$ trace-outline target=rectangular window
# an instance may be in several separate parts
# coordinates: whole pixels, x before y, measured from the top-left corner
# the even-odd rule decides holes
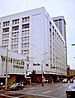
[[[25,17],[23,18],[22,19],[22,23],[29,22],[29,17]]]
[[[22,25],[22,29],[30,28],[29,27],[29,23],[27,24]]]
[[[29,30],[23,30],[22,32],[22,36],[26,36],[29,35]]]
[[[9,38],[9,33],[5,33],[7,34],[3,34],[3,38]]]
[[[5,28],[4,27],[3,32],[9,32],[9,28]]]
[[[9,26],[9,23],[11,22],[7,21],[5,22],[3,22],[3,27],[8,26]]]
[[[29,41],[29,36],[25,36],[27,37],[22,37],[22,41]]]
[[[19,36],[19,32],[12,32],[12,37],[18,37]]]
[[[14,38],[13,40],[12,38],[12,43],[18,43],[18,38]]]
[[[19,30],[19,26],[14,26],[13,28],[12,26],[12,31]]]
[[[15,24],[19,24],[19,19],[14,19],[16,20],[12,20],[12,24],[15,25]]]

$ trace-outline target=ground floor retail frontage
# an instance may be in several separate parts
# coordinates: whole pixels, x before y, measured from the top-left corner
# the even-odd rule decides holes
[[[8,75],[7,84],[9,88],[13,83],[24,83],[24,85],[28,85],[26,84],[30,85],[32,83],[42,83],[42,75],[40,74],[30,74],[29,76],[25,77],[25,75],[14,74],[10,74]],[[48,80],[49,84],[51,82],[58,82],[62,81],[65,77],[68,77],[66,76],[61,75],[49,74],[43,74],[43,79]],[[3,84],[1,85],[5,85],[6,81],[6,76],[1,76],[0,79],[0,85]]]
[[[63,79],[67,77],[66,75],[62,75],[50,74],[43,74],[43,79],[48,80],[49,84],[51,82],[59,82],[63,80]],[[43,82],[42,81],[42,75],[40,74],[32,74],[30,75],[31,77],[32,82],[39,83]]]
[[[9,88],[12,84],[17,83],[24,83],[24,85],[32,83],[31,82],[31,78],[29,77],[25,77],[25,75],[13,74],[9,74],[7,78],[7,84]],[[0,86],[4,86],[3,85],[5,86],[6,82],[6,76],[0,76]]]

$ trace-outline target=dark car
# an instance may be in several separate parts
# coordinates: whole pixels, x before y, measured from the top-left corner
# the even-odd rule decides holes
[[[19,90],[23,89],[23,86],[19,83],[14,83],[10,88],[10,90]]]
[[[73,83],[73,79],[70,79],[70,83]]]
[[[68,90],[66,92],[67,98],[75,98],[75,84],[70,86],[69,86]]]

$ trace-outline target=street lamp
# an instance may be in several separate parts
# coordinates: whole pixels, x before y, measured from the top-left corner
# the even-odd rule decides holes
[[[6,60],[6,75],[5,86],[6,91],[7,90],[8,78],[7,70],[8,62],[8,49],[7,47],[7,51]]]
[[[42,86],[44,86],[43,79],[43,60],[42,63],[41,68],[42,80]]]
[[[45,61],[42,60],[41,70],[42,78],[42,86],[44,86],[43,79],[44,79],[43,72],[44,74],[43,69],[43,62]],[[45,53],[41,55],[44,55],[48,53],[48,52]]]

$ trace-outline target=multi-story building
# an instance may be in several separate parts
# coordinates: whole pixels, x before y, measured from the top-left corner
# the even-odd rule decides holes
[[[62,75],[66,75],[66,57],[65,44],[66,42],[63,35],[57,27],[55,23],[54,23],[52,19],[43,7],[41,8],[40,8],[32,10],[19,13],[2,17],[0,19],[0,45],[6,48],[8,47],[8,49],[18,53],[24,54],[28,63],[29,63],[29,67],[27,71],[30,75],[34,69],[36,71],[36,75],[40,75],[41,77],[41,73],[43,70],[44,75],[49,77],[49,78],[53,75],[58,76]]]

